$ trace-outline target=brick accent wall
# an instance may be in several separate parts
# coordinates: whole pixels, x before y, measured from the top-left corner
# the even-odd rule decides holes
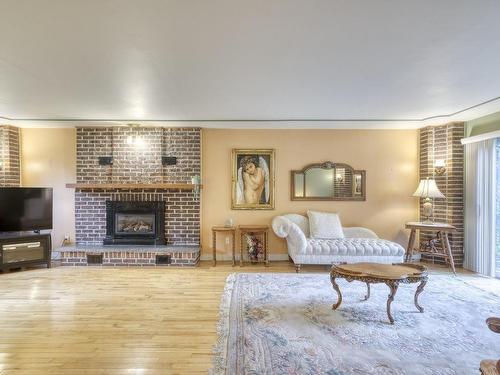
[[[201,128],[141,128],[111,127],[109,128],[77,128],[77,182],[82,183],[190,183],[192,176],[201,174]],[[76,240],[77,244],[101,244],[106,234],[105,210],[105,200],[166,201],[165,232],[167,244],[174,245],[200,245],[200,195],[190,190],[168,189],[157,190],[153,189],[124,191],[99,189],[95,190],[77,189],[75,193],[75,210]],[[177,156],[177,165],[162,166],[162,156]],[[98,161],[98,156],[113,156],[113,165],[101,166]]]
[[[15,187],[20,186],[20,139],[19,128],[7,125],[2,125],[0,128],[0,186],[9,187]]]
[[[162,137],[163,141],[162,146],[162,154],[165,156],[173,156],[177,157],[177,166],[163,166],[162,171],[162,182],[167,183],[190,183],[192,175],[201,175],[201,129],[197,129],[189,128],[185,129],[171,128],[163,128],[163,132]]]
[[[439,189],[447,198],[434,200],[434,213],[435,221],[446,222],[455,226],[458,230],[450,235],[450,244],[456,266],[462,266],[463,262],[464,220],[464,148],[460,141],[464,136],[464,123],[452,123],[441,126],[431,126],[420,129],[420,178],[434,178]],[[444,159],[446,163],[446,172],[442,175],[435,174],[433,162],[437,159]],[[420,241],[425,241],[431,238],[433,233],[422,231],[420,235]],[[424,259],[441,263],[442,259],[425,256]],[[420,212],[422,218],[423,200],[420,202]]]
[[[192,175],[201,175],[201,128],[141,128],[111,127],[109,128],[77,128],[77,182],[102,183],[163,183],[190,183]],[[162,166],[161,156],[177,156],[177,165]],[[98,160],[98,156],[113,156],[113,166],[100,166]],[[141,146],[137,147],[129,142],[137,142],[138,139]]]

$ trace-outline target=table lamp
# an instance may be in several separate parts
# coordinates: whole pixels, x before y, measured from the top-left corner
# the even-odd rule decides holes
[[[433,204],[431,198],[446,198],[439,190],[434,179],[425,178],[421,180],[413,196],[415,197],[424,198],[423,209],[423,216],[426,217],[426,222],[431,222],[430,218],[433,216]]]

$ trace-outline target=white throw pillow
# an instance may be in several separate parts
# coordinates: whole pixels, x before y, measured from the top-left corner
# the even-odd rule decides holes
[[[320,238],[327,239],[344,238],[344,234],[342,228],[339,216],[335,213],[322,212],[314,211],[308,211],[307,214],[309,219],[310,227],[310,234],[311,238]]]

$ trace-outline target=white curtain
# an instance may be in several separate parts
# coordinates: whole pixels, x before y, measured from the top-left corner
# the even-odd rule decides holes
[[[495,276],[495,220],[496,160],[496,139],[489,139],[465,145],[465,225],[464,268],[489,276]]]

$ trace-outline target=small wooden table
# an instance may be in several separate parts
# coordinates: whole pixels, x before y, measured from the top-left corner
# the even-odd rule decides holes
[[[435,222],[407,222],[405,228],[407,229],[411,229],[408,245],[406,251],[406,257],[405,262],[410,262],[413,254],[416,237],[416,229],[437,232],[437,238],[441,243],[442,248],[441,251],[434,246],[430,247],[428,251],[418,251],[422,254],[426,254],[443,258],[450,264],[452,271],[456,274],[454,262],[448,237],[448,233],[455,231],[455,227],[447,223]]]
[[[269,225],[241,225],[237,228],[240,230],[240,266],[244,265],[243,264],[243,249],[246,249],[245,243],[244,239],[246,234],[255,235],[263,235],[264,259],[265,264],[267,267],[269,263],[268,244],[268,239]]]
[[[350,282],[355,281],[361,281],[366,283],[367,287],[367,293],[364,300],[368,300],[370,296],[370,283],[384,283],[389,287],[390,291],[386,307],[389,320],[392,325],[394,321],[390,308],[400,283],[415,283],[420,282],[416,290],[414,297],[414,303],[421,314],[425,310],[418,303],[418,297],[423,290],[428,278],[426,266],[405,263],[399,264],[361,263],[345,264],[333,265],[330,273],[330,277],[333,288],[338,293],[338,300],[332,307],[333,311],[339,307],[342,301],[342,295],[335,278],[342,278]]]
[[[225,233],[229,232],[232,238],[232,266],[236,265],[235,264],[235,240],[236,228],[234,227],[216,226],[212,227],[212,236],[213,264],[215,267],[216,263],[216,236],[217,232],[225,232]]]

